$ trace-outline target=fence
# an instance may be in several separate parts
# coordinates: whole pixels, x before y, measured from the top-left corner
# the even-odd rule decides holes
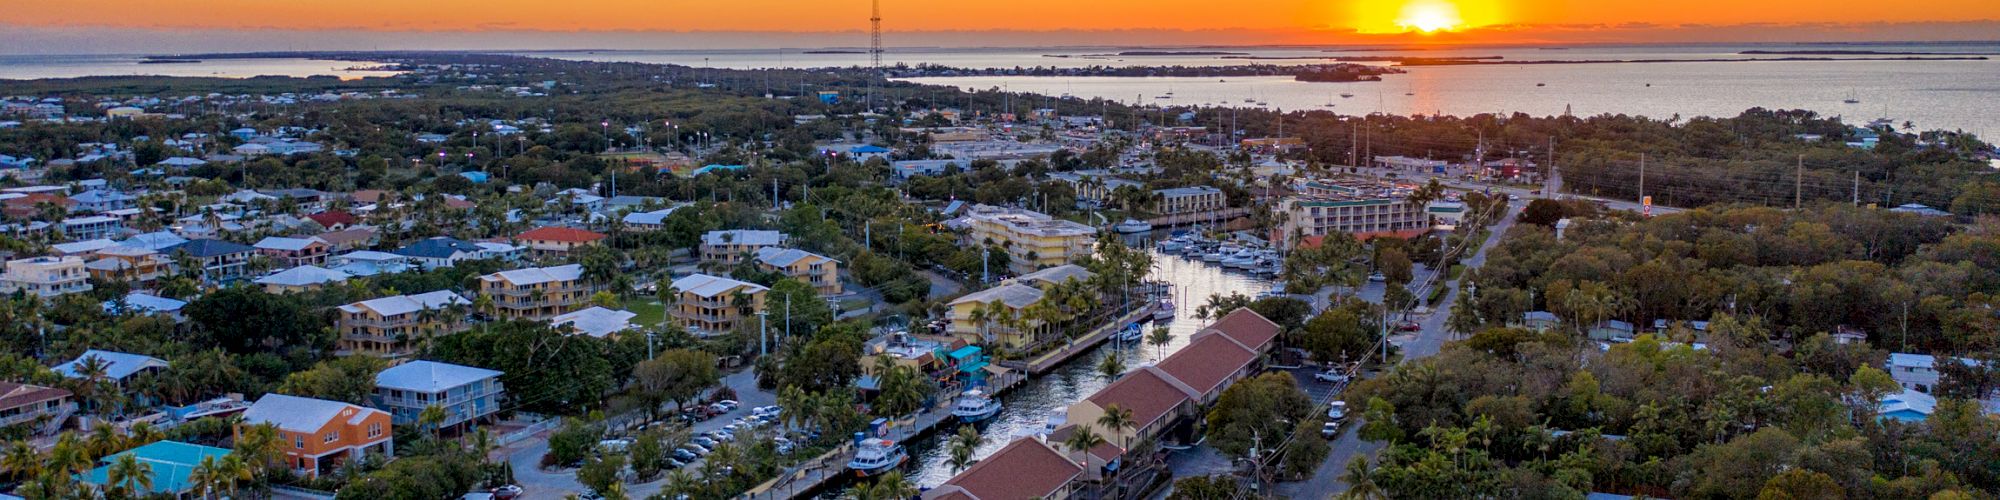
[[[494,443],[498,446],[506,446],[530,438],[537,434],[553,429],[561,424],[561,418],[544,417],[542,420],[521,429],[499,436]]]

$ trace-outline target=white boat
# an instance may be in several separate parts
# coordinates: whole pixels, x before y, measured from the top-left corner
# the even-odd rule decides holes
[[[1158,250],[1164,253],[1172,254],[1181,252],[1187,245],[1188,243],[1179,238],[1170,239],[1158,242],[1156,246]]]
[[[879,475],[894,470],[909,459],[904,447],[888,439],[871,438],[862,440],[857,447],[854,458],[847,463],[847,468],[855,472],[858,477],[867,477]]]
[[[1116,335],[1116,340],[1123,342],[1136,342],[1143,338],[1143,331],[1137,323],[1129,325],[1118,333]]]
[[[978,389],[970,389],[962,393],[955,403],[951,414],[961,421],[969,423],[981,421],[996,415],[1002,408],[1002,402]]]
[[[1175,314],[1175,303],[1170,299],[1161,299],[1158,303],[1152,315],[1153,321],[1165,321],[1173,318]]]
[[[1232,255],[1223,259],[1221,263],[1226,267],[1240,269],[1245,269],[1258,260],[1260,256],[1260,252],[1252,249],[1243,249]]]
[[[1120,233],[1124,234],[1128,234],[1148,232],[1152,230],[1152,226],[1149,222],[1133,219],[1127,219],[1115,225],[1115,230]]]

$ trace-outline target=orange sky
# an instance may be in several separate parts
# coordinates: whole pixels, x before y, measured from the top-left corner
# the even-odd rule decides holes
[[[1960,21],[2000,19],[2000,0],[1936,0],[1894,7],[1875,1],[1835,0],[1239,0],[1228,3],[1209,0],[882,0],[886,29],[916,31],[993,30],[1242,29],[1300,33],[1391,31],[1405,1],[1441,1],[1454,3],[1460,17],[1469,25],[1626,25],[1630,24],[1707,25]],[[0,10],[0,24],[48,28],[67,27],[260,30],[265,29],[419,31],[842,31],[866,28],[865,0],[816,1],[798,0],[218,0],[52,0],[19,2]]]

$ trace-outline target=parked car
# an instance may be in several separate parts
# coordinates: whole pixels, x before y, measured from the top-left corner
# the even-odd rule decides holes
[[[1333,421],[1337,422],[1344,419],[1347,405],[1346,401],[1340,401],[1336,400],[1331,402],[1328,412],[1328,418]]]
[[[1322,428],[1321,433],[1323,438],[1328,439],[1334,439],[1339,433],[1340,422],[1324,422]]]
[[[1332,383],[1343,383],[1348,381],[1348,377],[1346,374],[1332,370],[1318,372],[1313,374],[1313,378],[1317,380]]]
[[[671,457],[666,459],[663,467],[668,470],[672,470],[679,469],[688,465],[677,457]]]
[[[672,459],[685,463],[693,462],[700,457],[688,449],[682,448],[676,448],[672,454]]]
[[[494,498],[498,500],[510,500],[518,497],[523,493],[523,489],[519,486],[510,484],[493,488],[490,492],[494,495]]]
[[[726,432],[716,431],[710,431],[702,435],[710,439],[722,442],[732,442],[735,440],[735,436]]]
[[[718,441],[704,436],[698,436],[691,438],[689,442],[703,447],[712,449],[717,445]]]
[[[1369,276],[1369,281],[1374,282],[1386,282],[1386,276],[1381,273],[1374,273]]]
[[[705,456],[712,452],[710,449],[692,443],[684,444],[684,445],[680,448],[691,452],[698,456]]]
[[[628,439],[607,439],[601,441],[598,445],[599,451],[606,453],[623,453],[633,442]]]
[[[733,409],[720,403],[713,403],[707,406],[708,413],[711,415],[718,415],[727,413]]]
[[[721,405],[727,408],[727,411],[733,411],[741,406],[737,400],[723,400],[717,401],[713,404]]]
[[[783,408],[773,405],[771,406],[763,406],[752,408],[752,414],[759,416],[775,416],[780,414]]]
[[[1404,332],[1413,332],[1421,330],[1421,325],[1414,321],[1402,321],[1395,324],[1396,330]]]

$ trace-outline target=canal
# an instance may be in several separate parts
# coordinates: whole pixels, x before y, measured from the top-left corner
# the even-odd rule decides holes
[[[1195,309],[1212,294],[1226,295],[1232,292],[1253,296],[1271,289],[1273,281],[1226,269],[1215,264],[1154,252],[1155,265],[1151,279],[1172,283],[1176,289],[1176,317],[1164,322],[1173,335],[1173,341],[1161,349],[1139,342],[1119,344],[1115,339],[1041,376],[1030,379],[1004,397],[1004,409],[992,419],[980,424],[986,442],[975,451],[974,458],[983,458],[997,451],[1013,439],[1042,431],[1050,417],[1063,413],[1069,405],[1093,394],[1111,382],[1096,370],[1103,358],[1115,352],[1124,358],[1128,371],[1153,362],[1186,346],[1189,336],[1208,322],[1194,317]],[[956,432],[958,424],[948,423],[926,437],[905,445],[912,454],[909,476],[912,481],[922,487],[936,487],[956,474],[950,464],[949,437]],[[1144,244],[1142,240],[1134,240],[1134,246]],[[1145,325],[1149,333],[1153,325]]]

